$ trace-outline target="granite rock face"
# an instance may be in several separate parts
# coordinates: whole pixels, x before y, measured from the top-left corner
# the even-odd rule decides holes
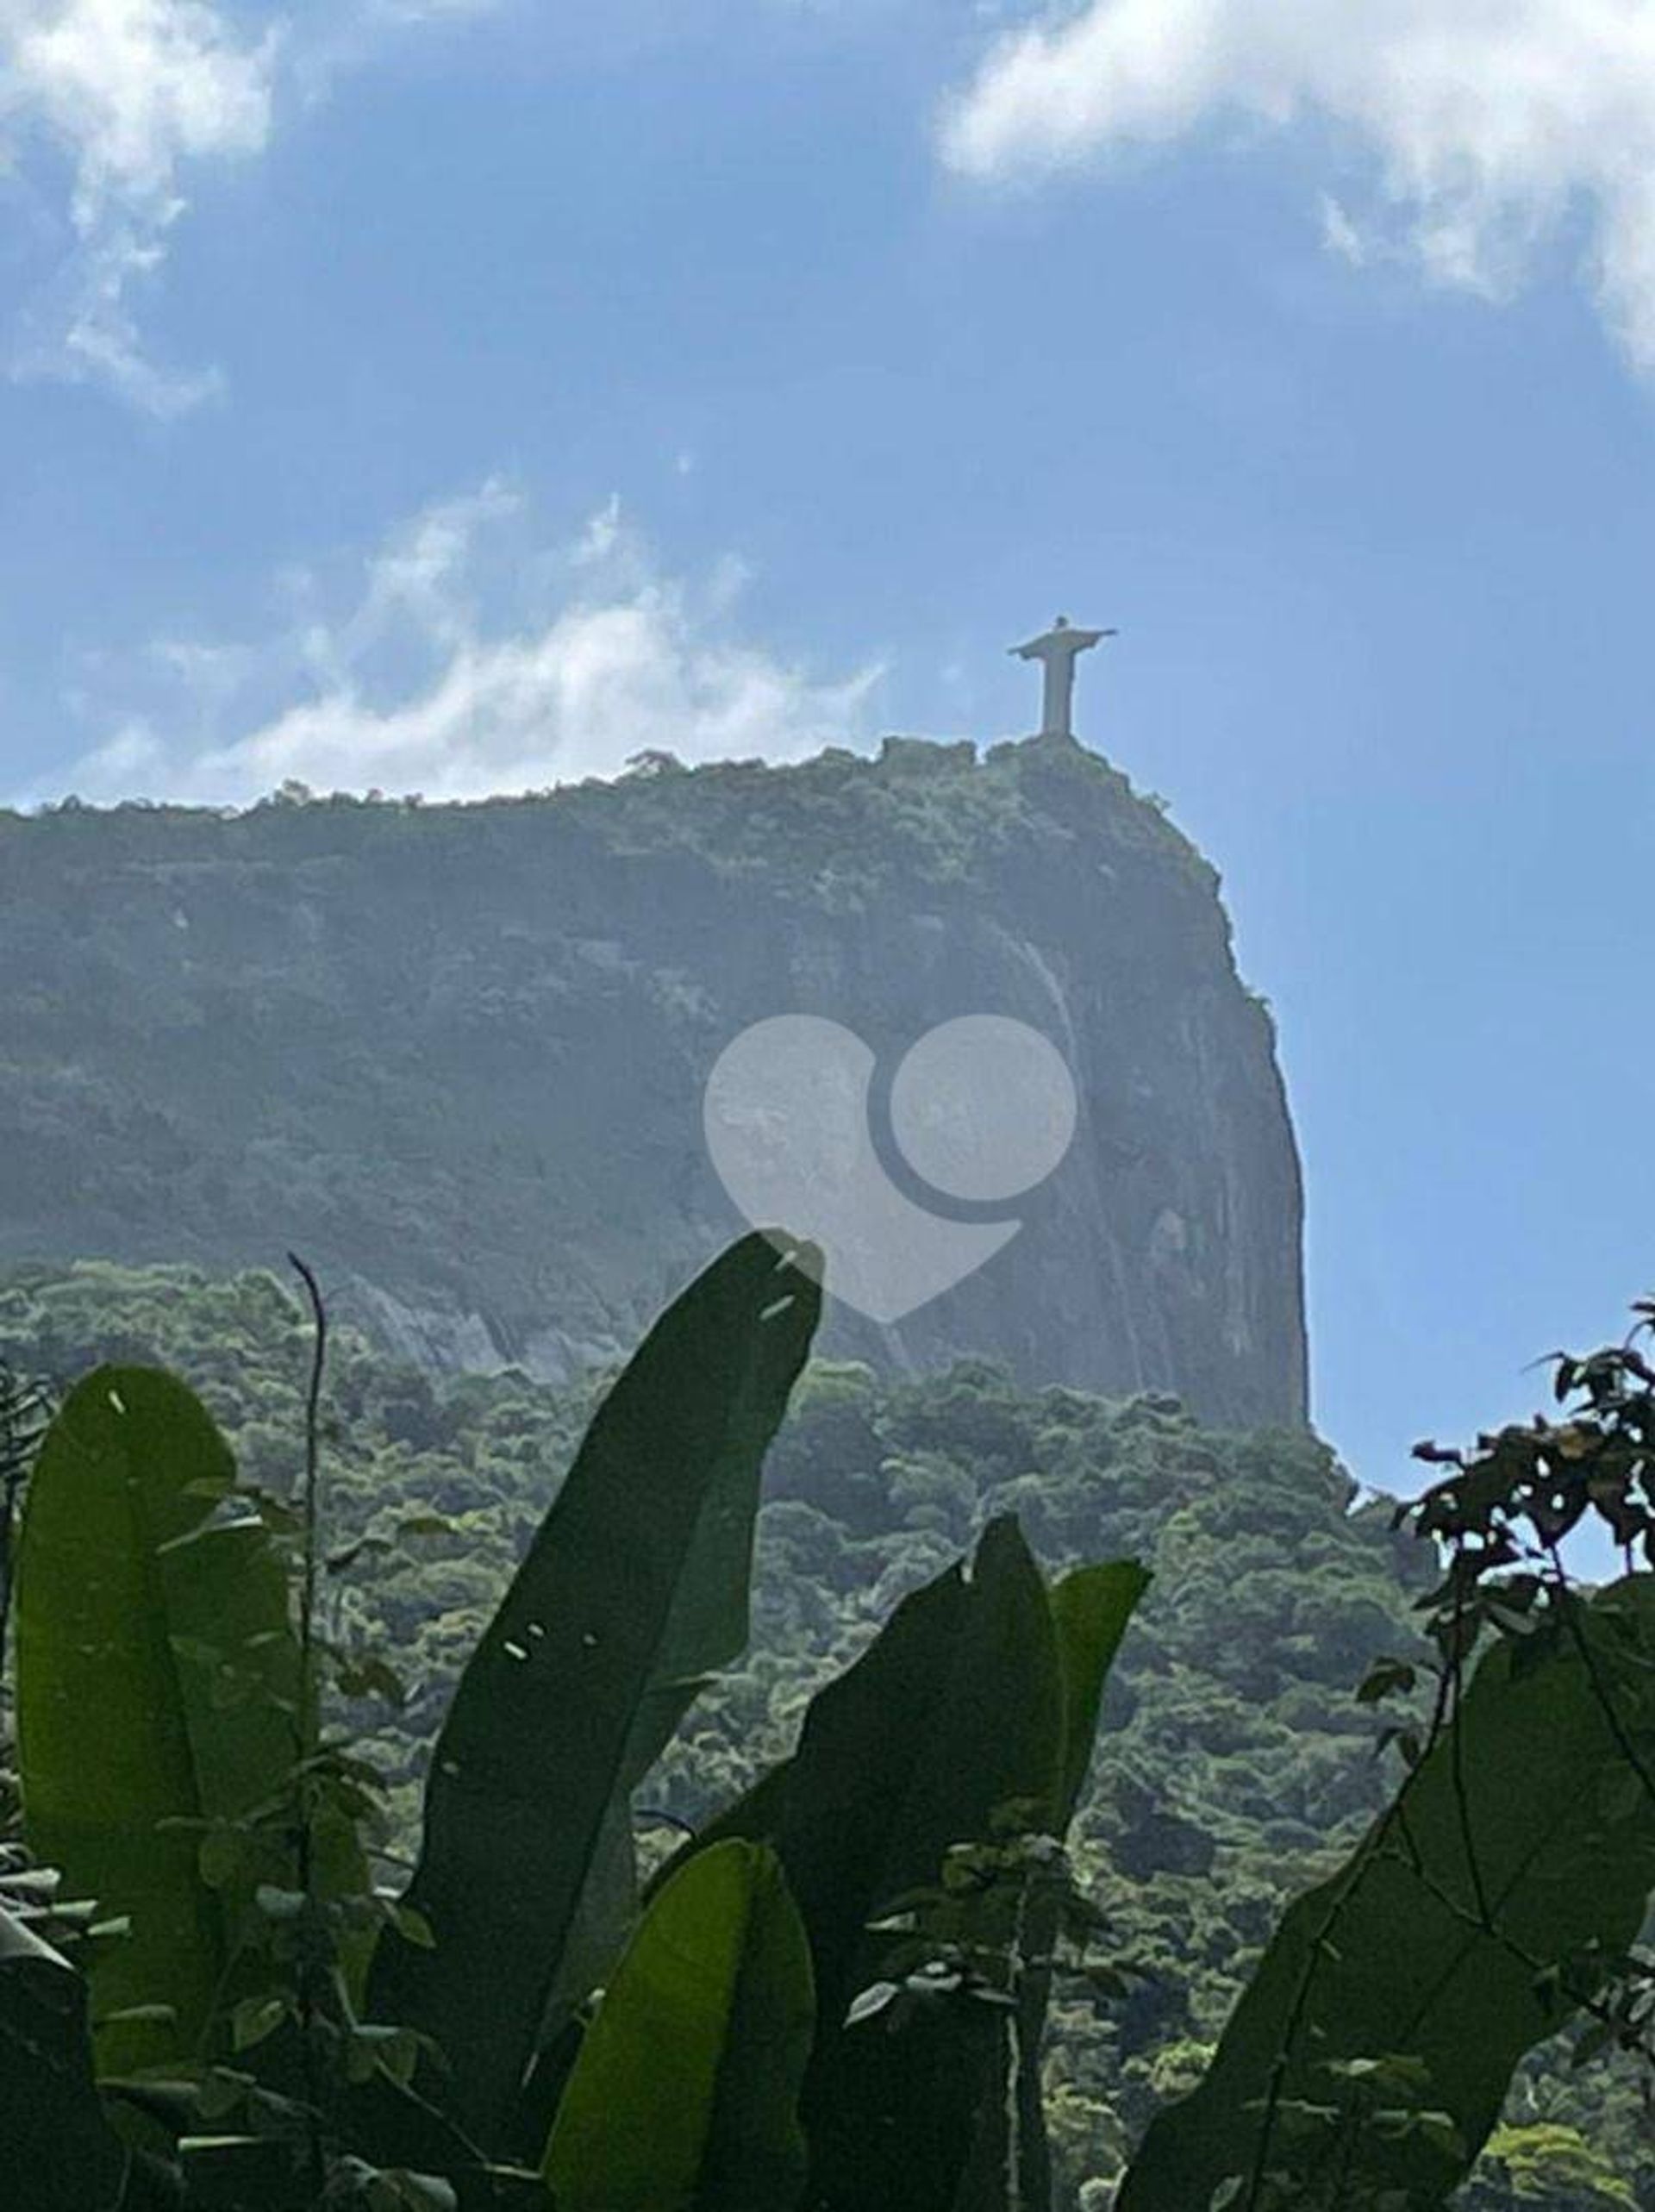
[[[784,1013],[825,1015],[856,1031],[888,1069],[924,1031],[959,1014],[1009,1015],[1042,1031],[1068,1059],[1082,1102],[1075,1144],[1050,1180],[1015,1206],[1021,1229],[981,1271],[889,1328],[834,1307],[822,1348],[888,1365],[930,1368],[962,1353],[999,1358],[1030,1383],[1175,1391],[1204,1418],[1236,1425],[1302,1422],[1307,1406],[1298,1163],[1266,1009],[1238,981],[1215,874],[1168,821],[1095,753],[1049,737],[990,750],[889,740],[877,761],[834,752],[792,769],[741,764],[688,772],[658,756],[620,783],[463,808],[284,797],[241,814],[135,807],[0,820],[0,1257],[278,1265],[289,1247],[310,1259],[340,1304],[397,1350],[436,1371],[517,1364],[550,1378],[627,1349],[664,1298],[742,1225],[707,1159],[701,1096],[717,1055],[748,1023]]]

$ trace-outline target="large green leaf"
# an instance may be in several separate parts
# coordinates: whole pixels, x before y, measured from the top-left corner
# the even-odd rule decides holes
[[[440,2043],[451,2071],[442,2094],[456,2119],[490,2149],[503,2145],[573,1936],[589,1940],[590,1915],[582,1911],[596,1878],[615,1879],[608,1858],[630,1796],[707,1676],[737,1656],[746,1640],[752,1540],[762,1459],[807,1354],[821,1308],[818,1284],[773,1235],[753,1234],[728,1251],[663,1315],[602,1406],[557,1499],[459,1684],[434,1753],[427,1793],[422,1853],[409,1895],[436,1939],[428,1950],[385,1930],[369,1983],[372,2015],[418,2028]]]
[[[815,2018],[807,1936],[772,1851],[733,1840],[698,1855],[666,1883],[646,1914],[614,1975],[559,2105],[543,2166],[560,2212],[792,2212],[804,2184],[807,2155],[796,2109]]]
[[[851,2001],[879,1975],[894,1939],[867,1926],[893,1898],[936,1883],[950,1846],[987,1837],[998,1809],[1020,1802],[1054,1819],[1065,1777],[1063,1690],[1054,1625],[1045,1585],[1013,1520],[998,1520],[984,1532],[969,1578],[957,1566],[902,1601],[868,1652],[810,1703],[795,1754],[705,1832],[696,1849],[743,1833],[775,1843],[810,1937],[821,2022],[803,2103],[813,2159],[808,2204],[852,2212],[939,2212],[950,2205],[990,2104],[1003,2099],[1007,2059],[1003,2015],[965,1999],[891,2034],[882,2019],[846,2025]]]
[[[1405,1790],[1406,1835],[1393,1823],[1379,1849],[1362,1849],[1335,1877],[1294,1903],[1231,2019],[1208,2072],[1194,2092],[1152,2123],[1121,2193],[1121,2212],[1204,2212],[1216,2189],[1235,2178],[1234,2212],[1252,2203],[1254,2170],[1292,2176],[1295,2205],[1366,2203],[1363,2190],[1396,2189],[1411,2212],[1446,2201],[1496,2123],[1515,2064],[1573,2009],[1537,1985],[1535,1965],[1562,1967],[1590,1944],[1623,1952],[1637,1937],[1655,1873],[1655,1808],[1627,1765],[1623,1740],[1649,1765],[1655,1745],[1655,1576],[1617,1584],[1578,1615],[1597,1676],[1610,1692],[1616,1718],[1608,1719],[1589,1671],[1568,1635],[1532,1658],[1497,1646],[1479,1665],[1458,1721],[1458,1790],[1452,1735],[1434,1746]],[[1360,2123],[1364,2110],[1445,2114],[1453,2127]],[[1497,1936],[1483,1932],[1473,1859]],[[1260,2149],[1277,2067],[1274,2120]],[[1319,2125],[1314,2107],[1340,2115]]]
[[[1064,1689],[1065,1718],[1063,1771],[1059,1809],[1061,1828],[1065,1830],[1077,1803],[1091,1760],[1106,1679],[1132,1615],[1152,1578],[1148,1571],[1134,1560],[1082,1566],[1061,1578],[1050,1591]]]
[[[790,1768],[780,1840],[784,1861],[810,1929],[825,2003],[842,2012],[885,1947],[865,1924],[893,1896],[936,1880],[950,1846],[986,1837],[999,1808],[1020,1802],[1043,1807],[1054,1801],[1060,1766],[1062,1699],[1056,1642],[1044,1584],[1013,1519],[999,1519],[984,1530],[968,1578],[955,1570],[904,1603],[870,1653],[811,1704]]]
[[[105,2123],[94,2084],[84,1981],[63,1959],[5,1911],[0,1909],[0,2157],[3,2157],[5,2203],[17,2212],[105,2212],[122,2201],[128,2162],[126,2150]]]
[[[209,1890],[197,1875],[201,1821],[234,1821],[281,1789],[294,1757],[297,1660],[282,1566],[260,1522],[218,1519],[234,1485],[234,1462],[211,1420],[190,1391],[165,1373],[109,1366],[73,1391],[48,1431],[29,1486],[21,1543],[16,1632],[17,1730],[27,1835],[37,1857],[62,1869],[71,1894],[96,1897],[105,1915],[130,1917],[129,1937],[100,1946],[91,1980],[97,2020],[141,2006],[172,2008],[171,2026],[152,2015],[99,2027],[100,2068],[120,2072],[195,2052],[230,1961],[241,1902],[234,1884]]]

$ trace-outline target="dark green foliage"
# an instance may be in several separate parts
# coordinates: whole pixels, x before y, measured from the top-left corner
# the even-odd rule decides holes
[[[111,2212],[121,2203],[128,2167],[128,2153],[106,2123],[94,2084],[86,1983],[65,1959],[9,1914],[0,1908],[0,2150],[7,2190],[20,2190],[19,2212]]]
[[[530,1987],[530,2015],[503,2013],[491,2052],[459,2043],[466,2097],[440,2050],[439,2080],[463,2123],[487,2094],[510,2109],[609,1844],[630,1865],[628,1797],[708,1671],[743,1643],[759,1461],[809,1344],[820,1294],[778,1240],[750,1237],[674,1303],[601,1407],[572,1472],[461,1688],[439,1750],[470,1759],[472,1786],[421,1864],[442,1932],[424,1915],[420,1883],[400,1902],[371,1895],[355,1834],[375,1813],[376,1775],[322,1723],[323,1667],[347,1696],[401,1695],[384,1662],[341,1646],[322,1618],[326,1576],[396,1543],[370,1529],[323,1560],[316,1474],[326,1322],[316,1301],[297,1511],[236,1486],[234,1465],[207,1412],[184,1385],[148,1369],[103,1368],[72,1394],[34,1468],[22,1551],[21,1766],[31,1840],[122,1914],[107,1983],[143,1996],[103,2015],[120,2065],[165,2056],[177,2079],[116,2084],[123,2110],[172,2153],[159,2167],[193,2205],[444,2204],[544,2196],[530,2174],[486,2173],[467,2135],[406,2086],[420,2046],[418,2012],[365,2022],[358,2013],[356,1939],[378,1927],[384,1982],[409,1959],[434,1969],[414,1990],[447,2034],[486,1973],[491,2000],[501,1993],[500,1916],[441,1885],[455,1859],[520,1906],[506,1961]],[[521,1789],[548,1737],[566,1753],[554,1788],[523,1813]],[[549,1692],[524,1700],[518,1671],[544,1658]],[[422,1513],[399,1522],[397,1535],[442,1533],[442,1517]],[[294,1531],[290,1561],[271,1540],[270,1527]],[[288,1610],[290,1567],[298,1589],[297,1634]]]
[[[1198,2079],[1245,1974],[1295,1891],[1355,1847],[1393,1784],[1371,1750],[1383,1721],[1427,1731],[1423,1671],[1396,1713],[1365,1711],[1351,1691],[1377,1660],[1421,1669],[1432,1656],[1410,1607],[1436,1576],[1429,1548],[1391,1532],[1385,1505],[1362,1505],[1328,1455],[1305,1436],[1204,1434],[1165,1399],[1109,1405],[1071,1391],[1023,1392],[980,1364],[928,1381],[888,1384],[854,1367],[814,1370],[771,1457],[771,1501],[760,1517],[753,1649],[711,1684],[664,1754],[646,1792],[649,1810],[702,1823],[793,1749],[809,1696],[865,1649],[875,1628],[998,1515],[1016,1512],[1040,1553],[1060,1569],[1098,1554],[1141,1553],[1157,1580],[1101,1701],[1109,1753],[1081,1794],[1072,1845],[1074,1871],[1109,1914],[1092,1977],[1058,1972],[1043,2073],[1059,2206],[1098,2212],[1143,2122]],[[364,1652],[390,1654],[410,1686],[383,1751],[409,1834],[422,1744],[535,1525],[591,1404],[591,1390],[544,1391],[514,1376],[469,1380],[443,1394],[376,1359],[347,1334],[337,1345],[329,1398],[342,1426],[329,1448],[333,1541],[344,1551],[374,1535],[338,1593],[339,1630]],[[73,1372],[104,1349],[179,1364],[233,1427],[244,1464],[275,1487],[292,1464],[305,1340],[274,1284],[86,1268],[0,1284],[0,1355],[34,1372]],[[1571,2077],[1551,2044],[1521,2067],[1502,2128],[1471,2179],[1465,2212],[1590,2212],[1654,2198],[1630,2075],[1620,2063]],[[930,1870],[915,1930],[868,1937],[870,1978],[905,1993],[900,2029],[894,1999],[859,2024],[881,2059],[922,2025],[913,1946],[957,1940],[959,1913],[973,1915],[988,1987],[1013,1981],[1005,1909],[1019,1898],[1058,1910],[1065,1891],[1042,1888],[1037,1836],[1009,1829]],[[1408,2069],[1382,2051],[1339,2092],[1433,2109]],[[977,2212],[998,2162],[978,2141],[949,2212]],[[775,1778],[743,1816],[765,1834],[780,1827],[789,1782]],[[959,2058],[958,1987],[934,2009],[938,2052]],[[1003,2028],[983,2036],[985,2075],[1008,2079]],[[451,1526],[398,1540],[434,1505]],[[1121,1957],[1152,1970],[1146,1981],[1113,1971]],[[947,1890],[946,1868],[978,1888]]]
[[[11,1611],[17,1514],[22,1487],[50,1417],[50,1404],[42,1388],[0,1363],[0,1659],[5,1653]]]
[[[1117,2171],[1124,2140],[1165,2095],[1160,2046],[1211,2040],[1287,1894],[1317,1868],[1330,1843],[1351,1846],[1383,1796],[1371,1721],[1351,1703],[1350,1687],[1376,1655],[1407,1644],[1411,1598],[1433,1572],[1420,1547],[1390,1533],[1387,1507],[1353,1508],[1353,1487],[1315,1441],[1296,1432],[1246,1439],[1207,1434],[1165,1401],[1114,1405],[1072,1390],[1021,1391],[994,1367],[975,1364],[922,1382],[888,1383],[852,1365],[811,1368],[771,1453],[755,1571],[753,1649],[706,1690],[648,1784],[647,1802],[699,1825],[791,1750],[809,1696],[863,1648],[877,1621],[950,1563],[992,1511],[1016,1511],[1040,1555],[1060,1569],[1097,1556],[1140,1555],[1158,1570],[1155,1592],[1110,1678],[1107,1787],[1084,1792],[1072,1841],[1078,1873],[1103,1887],[1119,1946],[1154,1971],[1103,2016],[1079,1989],[1055,1992],[1046,2067],[1061,2203],[1071,2206],[1084,2178]],[[464,1379],[441,1394],[340,1331],[330,1362],[329,1540],[341,1547],[436,1506],[452,1519],[451,1533],[391,1544],[349,1572],[340,1598],[340,1628],[365,1648],[392,1655],[410,1690],[399,1714],[372,1710],[405,1840],[415,1834],[415,1784],[452,1684],[528,1543],[593,1405],[592,1386],[554,1391],[514,1375]],[[192,1270],[132,1272],[91,1263],[68,1271],[27,1270],[0,1284],[0,1357],[67,1378],[107,1352],[176,1366],[231,1429],[245,1474],[277,1489],[292,1479],[309,1337],[288,1293],[268,1276],[214,1281]]]
[[[759,1466],[808,1351],[820,1301],[796,1255],[747,1238],[671,1308],[603,1402],[574,1465],[459,1684],[437,1744],[424,1852],[400,1901],[381,1904],[351,1866],[356,1822],[372,1813],[373,1776],[322,1730],[321,1663],[348,1696],[391,1678],[325,1634],[319,1605],[327,1566],[390,1554],[372,1530],[329,1561],[319,1551],[316,1397],[323,1372],[322,1311],[307,1392],[305,1473],[295,1514],[236,1490],[228,1455],[205,1410],[184,1386],[149,1370],[102,1369],[72,1397],[45,1442],[24,1535],[24,1803],[42,1808],[41,1840],[78,1842],[64,1806],[97,1734],[61,1691],[77,1664],[120,1662],[153,1711],[140,1751],[154,1774],[111,1761],[93,1810],[117,1845],[90,1868],[124,1903],[145,1943],[118,1955],[160,1986],[175,2081],[117,2086],[125,2110],[159,2134],[172,2177],[191,2206],[446,2203],[533,2184],[529,2175],[485,2174],[477,2150],[521,2132],[520,2100],[538,2046],[551,2127],[545,2163],[574,2212],[771,2212],[803,2193],[811,2209],[1028,2211],[1047,2197],[1036,2060],[1057,1929],[1031,1901],[1049,1866],[1136,1578],[1090,1575],[1065,1596],[1062,1647],[1047,1590],[1013,1522],[989,1523],[968,1575],[952,1567],[908,1602],[863,1661],[815,1702],[796,1754],[746,1802],[770,1838],[703,1840],[665,1884],[573,2051],[593,1899],[629,1850],[631,1793],[711,1670],[739,1657],[745,1637]],[[871,1924],[971,1865],[959,1839],[1014,1834],[969,1876],[966,1919],[934,1957],[920,1920]],[[97,1551],[111,1556],[115,1603],[71,1601],[66,1502],[90,1492]],[[864,1988],[900,1923],[928,1953],[903,1971],[889,2019]],[[241,1786],[243,1711],[283,1726],[258,1792]],[[358,2015],[347,1937],[379,1923],[367,2020]],[[297,1526],[297,1637],[267,1522]],[[181,1834],[198,1847],[144,1887],[142,1846]],[[978,1931],[980,1886],[1011,1906],[990,1941]],[[265,1862],[260,1846],[290,1846],[292,1871]],[[441,1534],[440,1517],[414,1515],[401,1528]],[[878,2041],[941,1996],[915,2031]]]
[[[646,1912],[622,1956],[559,2104],[543,2165],[560,2212],[793,2212],[805,2182],[806,2151],[796,2106],[816,2017],[808,1940],[776,1858],[766,1847],[733,1840],[699,1853],[666,1883]]]
[[[374,1964],[367,2000],[373,2016],[415,2026],[442,2050],[447,2109],[485,2146],[501,2146],[544,2030],[567,1946],[602,1877],[627,1901],[630,1797],[707,1678],[739,1655],[746,1642],[748,1580],[760,1465],[809,1348],[821,1303],[818,1287],[765,1235],[736,1245],[666,1312],[600,1409],[573,1468],[457,1688],[428,1780],[423,1848],[407,1901],[422,1915],[434,1940],[422,1946],[387,1930]]]

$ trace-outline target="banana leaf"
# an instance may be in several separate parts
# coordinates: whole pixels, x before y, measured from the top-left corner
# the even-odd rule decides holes
[[[421,1857],[408,1894],[435,1939],[427,1949],[385,1929],[368,1981],[371,2016],[419,2028],[440,2046],[448,2070],[433,2084],[451,2115],[490,2152],[510,2145],[515,2108],[559,1992],[571,1940],[590,1945],[592,1884],[615,1884],[613,1850],[631,1796],[707,1677],[738,1656],[746,1640],[752,1543],[762,1460],[808,1353],[821,1308],[809,1253],[787,1253],[776,1234],[747,1236],[715,1261],[662,1315],[601,1407],[569,1475],[457,1689],[432,1759]]]
[[[128,1938],[100,1946],[91,1971],[99,2070],[119,2073],[194,2054],[226,1980],[243,1901],[234,1881],[209,1889],[197,1870],[204,1821],[234,1821],[281,1789],[295,1757],[297,1659],[282,1565],[260,1522],[219,1523],[235,1478],[228,1450],[198,1400],[171,1376],[137,1367],[104,1367],[74,1390],[48,1430],[29,1486],[21,1538],[16,1618],[17,1737],[26,1833],[36,1857],[62,1870],[69,1893],[96,1898],[104,1915],[129,1917]]]
[[[950,2212],[979,2131],[1004,2100],[1008,2056],[1004,2014],[967,1998],[942,2002],[894,2034],[883,2017],[846,2024],[852,1999],[879,1978],[896,1938],[869,1926],[893,1900],[937,1884],[950,1846],[987,1838],[1002,1808],[1023,1804],[1034,1821],[1054,1822],[1065,1783],[1064,1691],[1057,1637],[1045,1584],[1013,1520],[1004,1517],[985,1529],[968,1577],[958,1565],[903,1600],[867,1652],[811,1702],[796,1752],[704,1832],[677,1863],[740,1834],[774,1844],[810,1937],[821,2024],[802,2102],[813,2158],[807,2203],[867,2212]]]
[[[1655,1805],[1627,1760],[1628,1746],[1650,1771],[1655,1749],[1655,1576],[1623,1580],[1577,1612],[1590,1666],[1564,1628],[1536,1631],[1543,1643],[1496,1645],[1477,1666],[1455,1732],[1438,1741],[1404,1788],[1403,1820],[1375,1834],[1332,1878],[1295,1901],[1233,2014],[1208,2073],[1190,2095],[1152,2121],[1119,2196],[1120,2212],[1189,2212],[1214,2204],[1354,2208],[1390,2192],[1410,2212],[1446,2203],[1494,2128],[1517,2062],[1568,2019],[1603,1971],[1590,1960],[1624,1953],[1638,1936],[1655,1875]]]
[[[542,2167],[560,2212],[793,2212],[805,2180],[806,2153],[796,2108],[815,2019],[809,1942],[774,1854],[767,1847],[731,1840],[696,1857],[660,1890],[621,1960],[564,2094]]]
[[[1064,1688],[1064,1748],[1059,1802],[1059,1833],[1066,1830],[1083,1790],[1093,1753],[1105,1683],[1132,1615],[1152,1578],[1148,1571],[1134,1560],[1082,1566],[1053,1584],[1050,1595]]]

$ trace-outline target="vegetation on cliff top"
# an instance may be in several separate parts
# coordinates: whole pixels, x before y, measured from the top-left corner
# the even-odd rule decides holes
[[[798,896],[839,903],[883,884],[958,880],[971,874],[1017,834],[1069,839],[1082,826],[1119,847],[1156,853],[1215,884],[1215,874],[1154,801],[1140,797],[1120,771],[1074,740],[1048,736],[996,744],[980,755],[974,745],[890,737],[873,759],[834,747],[799,763],[721,762],[685,768],[665,753],[644,754],[629,774],[536,792],[462,803],[427,802],[415,796],[316,794],[294,783],[244,810],[132,801],[96,809],[72,797],[24,815],[0,809],[0,863],[72,862],[81,853],[186,867],[208,857],[284,863],[395,846],[424,853],[451,838],[509,853],[520,834],[592,841],[617,856],[682,853],[721,874],[757,873],[793,884]]]

